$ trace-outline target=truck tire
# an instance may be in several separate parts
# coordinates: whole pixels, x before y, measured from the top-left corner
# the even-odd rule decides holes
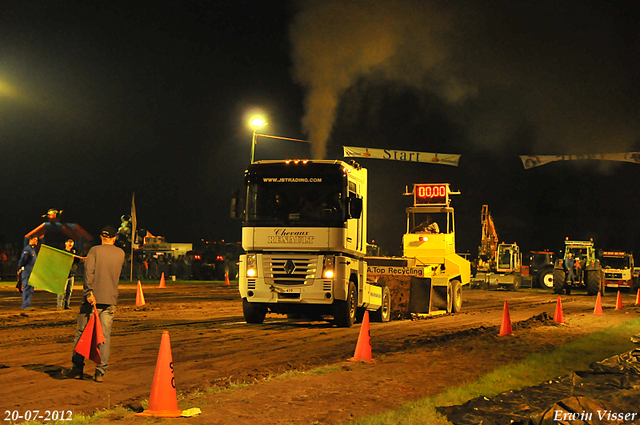
[[[597,270],[589,270],[585,271],[585,279],[587,291],[588,295],[597,295],[600,289],[600,271],[596,269]]]
[[[513,277],[513,284],[511,288],[514,291],[516,291],[520,289],[522,280],[522,277],[520,273],[515,273]]]
[[[457,313],[461,311],[462,307],[462,286],[459,280],[454,280],[451,282],[452,294],[452,313]]]
[[[543,271],[542,270],[538,276],[538,286],[543,289],[553,289],[554,287],[554,275],[553,270],[549,269],[546,270]]]
[[[251,303],[246,300],[246,298],[243,298],[243,312],[246,323],[262,324],[265,319],[267,311],[267,307],[258,303]]]
[[[356,322],[357,300],[356,286],[353,282],[349,282],[347,296],[347,300],[334,300],[334,320],[338,327],[351,327]]]
[[[372,321],[381,322],[389,322],[391,319],[391,301],[390,290],[386,285],[382,287],[382,305],[378,310],[371,312],[370,316]]]
[[[553,274],[553,288],[555,293],[558,294],[563,294],[565,287],[565,281],[566,275],[563,269],[554,269]]]
[[[453,297],[452,282],[450,281],[447,286],[446,289],[446,313],[452,313],[453,311]]]

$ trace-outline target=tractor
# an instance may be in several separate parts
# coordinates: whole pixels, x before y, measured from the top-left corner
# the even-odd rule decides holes
[[[587,241],[571,241],[566,238],[565,245],[564,256],[556,261],[554,265],[553,276],[553,289],[556,294],[561,294],[565,291],[568,296],[572,289],[586,287],[588,295],[595,295],[602,290],[603,283],[601,266],[599,260],[596,256],[593,240]],[[574,261],[573,271],[574,281],[569,281],[570,274],[565,265],[567,258],[571,255]]]

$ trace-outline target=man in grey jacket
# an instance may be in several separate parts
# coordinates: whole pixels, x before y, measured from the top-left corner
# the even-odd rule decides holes
[[[105,342],[98,346],[101,358],[101,364],[96,365],[94,380],[98,382],[103,382],[103,376],[107,370],[110,351],[110,335],[118,297],[118,283],[125,256],[124,251],[114,245],[116,240],[117,232],[115,227],[108,225],[101,232],[102,245],[98,245],[91,248],[88,253],[85,261],[84,300],[78,316],[77,331],[74,346],[80,338],[85,328],[94,308],[97,310],[104,335]],[[73,367],[67,372],[66,376],[83,379],[84,357],[74,351],[72,358]]]

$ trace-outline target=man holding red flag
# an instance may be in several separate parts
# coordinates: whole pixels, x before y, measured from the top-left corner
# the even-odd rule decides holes
[[[100,357],[100,363],[96,365],[94,380],[98,382],[103,382],[103,376],[107,370],[110,351],[110,334],[117,303],[119,278],[121,273],[125,255],[123,250],[115,246],[117,232],[115,227],[108,225],[101,232],[102,245],[98,245],[91,248],[87,255],[85,265],[84,292],[84,300],[78,316],[77,331],[74,346],[78,343],[92,314],[94,309],[97,311],[104,336],[104,342],[98,346]],[[75,377],[83,379],[84,362],[85,358],[75,350],[72,357],[73,367],[65,375],[70,378]]]

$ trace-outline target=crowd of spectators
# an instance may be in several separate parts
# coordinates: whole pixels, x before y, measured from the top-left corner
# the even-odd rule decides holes
[[[136,254],[134,257],[133,274],[133,278],[137,280],[152,279],[160,279],[163,273],[167,279],[173,276],[181,280],[188,280],[193,278],[192,273],[193,255],[181,255],[175,258],[171,255],[166,255]],[[3,281],[17,281],[17,265],[23,247],[19,247],[14,244],[7,243],[0,247],[0,276]],[[128,280],[131,275],[131,267],[130,254],[127,254],[121,275],[121,279]],[[83,265],[80,261],[76,276],[83,277]]]
[[[133,278],[138,280],[147,279],[159,279],[164,272],[165,278],[176,275],[176,279],[187,280],[192,278],[192,269],[193,255],[181,255],[174,258],[171,254],[166,255],[135,255],[133,266]],[[127,255],[121,276],[122,279],[129,278],[131,274],[131,267],[130,256]]]
[[[2,278],[2,280],[12,280],[17,281],[17,266],[21,253],[23,247],[18,247],[8,243],[0,247],[0,275]]]

